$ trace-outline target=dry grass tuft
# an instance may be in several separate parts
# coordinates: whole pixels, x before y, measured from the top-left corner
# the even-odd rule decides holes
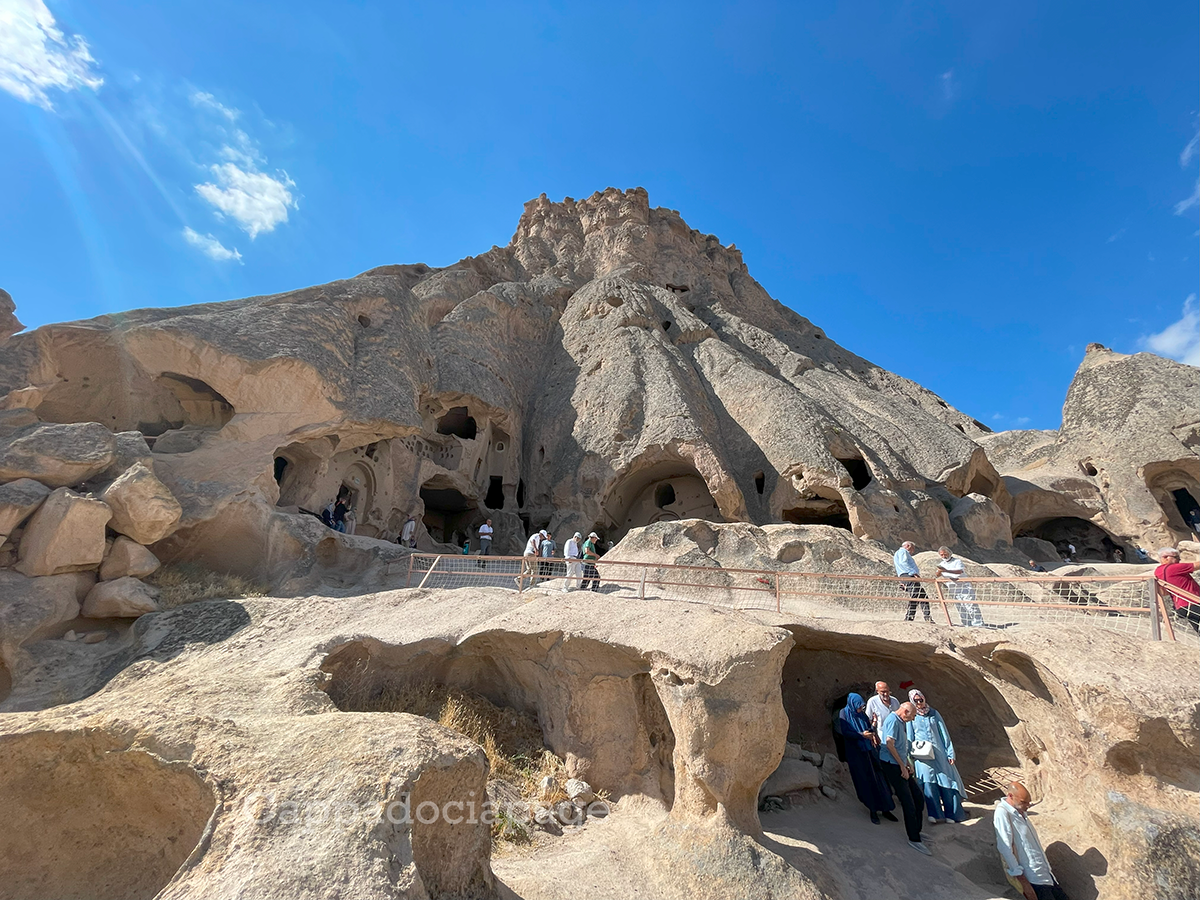
[[[162,609],[173,609],[186,604],[209,599],[229,599],[265,596],[266,587],[242,576],[216,572],[194,563],[179,563],[163,567],[143,580],[160,590],[159,604]]]

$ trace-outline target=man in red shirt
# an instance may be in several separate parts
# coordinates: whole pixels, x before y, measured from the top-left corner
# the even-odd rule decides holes
[[[1181,563],[1179,551],[1173,548],[1163,548],[1158,551],[1157,555],[1161,564],[1155,570],[1155,577],[1195,596],[1200,596],[1200,587],[1191,574],[1195,569],[1195,563]],[[1200,605],[1191,601],[1186,597],[1171,593],[1174,602],[1175,614],[1184,619],[1196,630],[1200,633]]]

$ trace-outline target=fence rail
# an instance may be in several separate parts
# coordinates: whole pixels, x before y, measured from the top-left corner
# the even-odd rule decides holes
[[[759,609],[814,617],[893,620],[904,617],[950,625],[999,629],[1022,624],[1047,623],[1086,625],[1150,640],[1183,640],[1200,646],[1200,635],[1191,627],[1174,628],[1169,605],[1174,593],[1186,594],[1148,574],[1144,576],[1062,576],[1042,574],[1018,578],[996,576],[964,577],[956,581],[943,578],[901,578],[888,575],[813,573],[638,562],[604,559],[570,569],[567,560],[539,558],[531,563],[520,557],[412,554],[405,585],[445,589],[484,586],[524,592],[531,589],[588,590],[648,600],[699,602],[735,609]]]

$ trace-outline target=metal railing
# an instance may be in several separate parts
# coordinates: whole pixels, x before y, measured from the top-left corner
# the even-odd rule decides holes
[[[700,602],[727,608],[770,610],[809,617],[894,620],[904,617],[947,625],[998,629],[1036,623],[1088,625],[1149,640],[1183,640],[1200,645],[1200,636],[1191,628],[1175,630],[1166,599],[1177,589],[1148,576],[1065,576],[1042,574],[1025,577],[901,578],[889,575],[815,573],[721,567],[717,564],[693,566],[602,559],[570,570],[565,559],[421,554],[411,555],[406,586],[448,589],[483,586],[526,592],[530,590],[590,590],[645,600]]]

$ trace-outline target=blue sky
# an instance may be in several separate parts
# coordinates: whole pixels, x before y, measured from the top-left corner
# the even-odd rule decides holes
[[[691,226],[738,244],[752,273],[768,290],[855,353],[921,383],[993,428],[1058,427],[1064,393],[1089,341],[1200,362],[1197,262],[1200,27],[1196,3],[850,3],[377,3],[0,0],[0,280],[27,326],[133,308],[176,305],[284,291],[403,261],[443,265],[509,241],[524,201],[539,195],[581,197],[608,186],[647,188],[652,204],[678,209]]]

